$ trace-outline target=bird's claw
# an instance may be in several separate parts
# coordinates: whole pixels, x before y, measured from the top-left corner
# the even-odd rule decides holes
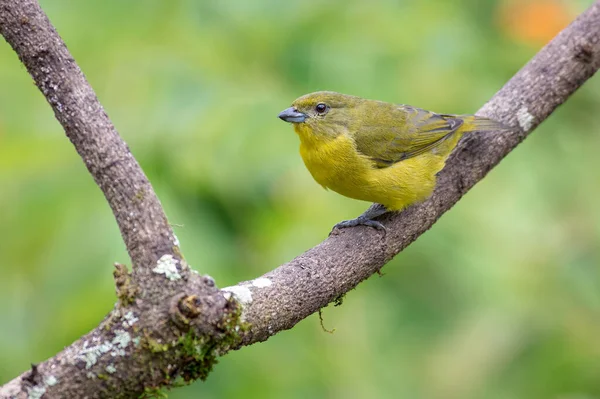
[[[381,222],[367,218],[362,215],[354,219],[347,220],[337,223],[333,228],[330,235],[335,231],[339,229],[358,226],[362,225],[374,228],[384,233],[384,236],[387,232],[387,229]]]

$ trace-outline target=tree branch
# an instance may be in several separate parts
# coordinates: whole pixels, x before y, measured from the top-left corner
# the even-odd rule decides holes
[[[600,0],[594,4],[541,51],[478,112],[518,128],[511,132],[468,135],[461,143],[441,173],[434,194],[426,202],[384,219],[389,232],[385,237],[373,229],[359,227],[339,232],[292,261],[254,280],[218,291],[212,279],[192,273],[180,255],[178,245],[151,185],[109,120],[91,88],[62,41],[35,0],[0,0],[0,32],[15,51],[54,110],[56,116],[112,208],[133,264],[133,276],[121,265],[117,265],[115,276],[119,301],[115,308],[97,328],[58,354],[0,388],[0,397],[132,397],[161,386],[171,386],[181,377],[186,381],[206,377],[217,356],[236,346],[262,341],[282,330],[287,329],[354,287],[381,267],[425,231],[465,193],[594,73],[600,65]],[[242,307],[246,324],[241,321],[239,303]]]
[[[115,129],[75,61],[36,0],[0,0],[0,32],[12,47],[53,109],[56,117],[106,198],[115,216],[132,262],[133,275],[129,274],[124,266],[118,264],[115,273],[119,303],[97,328],[52,358],[36,366],[0,389],[0,397],[77,397],[137,396],[147,388],[160,386],[178,375],[190,380],[205,376],[215,361],[216,354],[224,349],[237,333],[232,327],[239,324],[239,311],[236,303],[223,297],[210,277],[201,277],[191,271],[181,256],[177,240],[170,227],[161,205],[144,173]]]
[[[131,258],[141,264],[150,265],[165,253],[172,253],[174,238],[160,203],[146,177],[125,143],[119,136],[89,84],[63,42],[36,1],[21,1],[1,0],[0,29],[2,34],[15,51],[54,110],[55,115],[111,206]]]
[[[480,133],[468,135],[463,139],[440,173],[435,191],[429,199],[398,214],[389,215],[382,221],[389,231],[385,236],[375,229],[362,227],[337,231],[321,244],[256,280],[242,283],[232,289],[245,300],[244,309],[245,319],[253,326],[244,338],[244,344],[266,340],[275,332],[291,328],[298,322],[347,292],[374,273],[427,230],[471,188],[480,180],[561,104],[600,68],[600,0],[596,2],[547,45],[476,113],[515,127],[513,131]]]

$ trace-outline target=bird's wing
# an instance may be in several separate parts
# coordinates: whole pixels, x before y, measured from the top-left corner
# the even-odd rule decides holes
[[[402,105],[395,108],[388,115],[377,118],[377,122],[371,121],[361,126],[356,133],[355,138],[358,151],[371,158],[379,168],[385,168],[395,163],[424,153],[431,150],[453,134],[463,124],[463,120],[453,115],[438,114],[418,108]]]

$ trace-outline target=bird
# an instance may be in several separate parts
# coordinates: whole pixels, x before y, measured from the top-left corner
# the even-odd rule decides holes
[[[436,178],[461,137],[468,132],[505,130],[509,128],[498,121],[475,115],[440,114],[408,105],[390,103],[329,91],[320,91],[304,95],[294,100],[290,107],[280,112],[278,116],[281,120],[291,123],[300,140],[300,155],[314,180],[326,189],[330,189],[344,196],[374,203],[370,208],[358,217],[337,223],[332,230],[363,225],[386,231],[385,227],[377,218],[387,212],[396,212],[423,201],[431,195],[436,185]]]

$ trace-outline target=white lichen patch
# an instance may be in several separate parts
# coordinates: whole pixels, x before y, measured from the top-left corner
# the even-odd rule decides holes
[[[111,352],[111,356],[114,357],[121,356],[125,356],[126,354],[125,350],[121,349],[116,349]]]
[[[44,386],[35,386],[27,388],[28,395],[28,399],[41,399],[42,397],[46,392],[46,387]]]
[[[58,383],[58,379],[54,376],[53,375],[49,375],[44,379],[44,383],[48,386],[53,386],[57,384]]]
[[[132,311],[130,311],[123,316],[124,322],[123,320],[122,324],[124,328],[128,328],[132,326],[139,320],[134,314]]]
[[[169,254],[164,254],[157,262],[157,266],[152,271],[158,274],[164,274],[169,280],[174,281],[182,278],[177,268],[177,260],[173,256]]]
[[[129,333],[125,331],[121,330],[117,330],[115,333],[115,338],[111,341],[114,346],[114,350],[110,353],[113,357],[118,356],[124,356],[125,354],[124,348],[126,348],[131,342],[131,337]]]
[[[223,288],[223,290],[231,293],[240,304],[246,305],[252,302],[252,294],[248,286],[244,285],[238,285],[236,286],[232,286]]]
[[[254,287],[261,288],[267,287],[272,285],[272,281],[269,279],[264,277],[260,277],[252,281],[252,284]]]
[[[173,236],[173,244],[178,247],[180,247],[180,242],[178,238],[174,233]]]
[[[141,340],[141,338],[140,337],[136,337],[132,339],[133,344],[137,347],[139,347]]]
[[[87,378],[90,379],[95,379],[96,377],[96,375],[92,372],[88,372],[86,375]]]
[[[77,360],[83,361],[86,363],[85,368],[89,369],[96,364],[99,358],[106,353],[110,352],[111,356],[115,357],[118,356],[125,356],[126,353],[124,349],[132,342],[131,336],[127,331],[117,330],[115,332],[115,336],[111,342],[106,341],[101,344],[88,347],[88,341],[85,341],[83,347],[76,357]]]
[[[521,107],[517,112],[516,116],[520,127],[526,132],[528,132],[533,126],[535,121],[535,117],[530,113],[526,107]]]
[[[242,305],[246,305],[252,302],[252,291],[254,290],[263,288],[271,286],[274,283],[268,278],[264,277],[260,277],[253,280],[239,285],[226,287],[221,290],[226,292],[224,294],[225,299],[229,300],[232,294],[238,302]]]
[[[112,344],[108,342],[98,345],[87,348],[88,343],[89,342],[85,341],[82,349],[77,356],[77,359],[82,360],[86,363],[85,369],[90,369],[93,365],[97,363],[98,358],[112,349]]]
[[[30,387],[27,387],[28,399],[41,399],[46,392],[48,387],[54,386],[58,383],[58,379],[54,376],[50,375],[45,377],[42,384]]]
[[[106,366],[105,370],[110,374],[112,374],[116,372],[117,370],[115,366],[111,364],[108,364],[110,365]]]

